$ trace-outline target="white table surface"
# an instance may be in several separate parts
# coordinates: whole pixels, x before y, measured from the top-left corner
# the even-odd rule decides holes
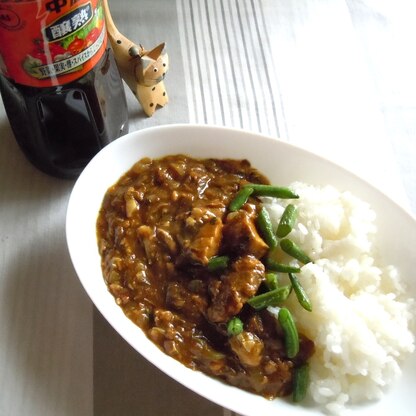
[[[413,0],[141,0],[112,0],[110,4],[116,24],[125,35],[149,48],[163,41],[167,42],[171,68],[165,80],[171,103],[147,119],[132,95],[127,91],[131,131],[149,126],[180,122],[217,124],[238,127],[271,135],[312,150],[345,166],[396,198],[416,215],[416,55],[414,51],[416,4]],[[0,416],[13,416],[214,415],[232,414],[187,390],[161,373],[134,352],[109,326],[94,308],[80,286],[67,253],[64,226],[67,202],[74,182],[51,178],[39,172],[28,163],[17,146],[1,103],[0,105]]]

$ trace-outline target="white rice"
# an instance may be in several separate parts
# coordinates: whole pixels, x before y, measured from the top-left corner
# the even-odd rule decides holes
[[[414,351],[414,337],[411,330],[415,300],[406,298],[405,289],[394,266],[383,267],[378,264],[373,243],[376,239],[375,214],[370,206],[348,192],[341,192],[330,186],[320,188],[296,182],[289,187],[300,195],[300,199],[288,201],[264,198],[264,203],[270,214],[275,228],[286,205],[292,203],[298,207],[298,222],[288,237],[299,244],[314,261],[303,267],[299,278],[313,305],[313,312],[306,312],[300,305],[292,293],[286,306],[293,312],[299,330],[315,342],[316,352],[310,361],[311,379],[309,394],[313,401],[321,405],[325,412],[331,414],[342,414],[346,404],[354,404],[369,400],[379,399],[387,386],[397,379],[401,372],[399,365],[404,355]],[[281,258],[282,262],[289,258]]]

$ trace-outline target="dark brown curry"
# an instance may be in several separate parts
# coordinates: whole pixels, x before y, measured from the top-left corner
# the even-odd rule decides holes
[[[255,219],[261,202],[253,196],[237,212],[229,212],[227,207],[241,186],[246,183],[268,184],[268,180],[246,161],[206,159],[198,160],[182,155],[175,155],[156,160],[142,159],[114,185],[106,193],[97,222],[98,239],[104,277],[110,291],[127,316],[140,327],[152,341],[168,354],[192,369],[199,370],[239,387],[270,398],[287,395],[292,391],[294,369],[302,365],[313,352],[313,343],[301,335],[300,350],[295,359],[289,359],[285,351],[282,330],[274,317],[265,310],[258,311],[248,305],[247,300],[263,290],[266,268],[261,260],[269,248],[256,230]],[[226,253],[231,259],[227,269],[211,272],[207,266],[210,258]],[[237,315],[244,324],[243,332],[230,336],[227,332],[227,322]]]

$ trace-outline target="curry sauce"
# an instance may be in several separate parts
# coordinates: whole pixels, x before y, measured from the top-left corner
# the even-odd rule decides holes
[[[97,222],[97,234],[103,274],[109,290],[128,318],[138,325],[161,350],[190,368],[201,371],[235,386],[270,398],[287,395],[292,391],[294,369],[304,363],[313,352],[313,342],[301,336],[300,351],[295,358],[289,359],[285,351],[283,334],[274,317],[265,310],[254,310],[246,301],[263,290],[266,270],[262,260],[269,247],[256,231],[255,220],[262,201],[252,196],[237,212],[230,212],[228,206],[242,185],[247,183],[268,184],[268,180],[245,160],[196,159],[181,154],[157,159],[145,158],[136,163],[105,195]],[[228,267],[212,271],[208,266],[210,259],[225,254],[231,259]],[[236,335],[227,334],[227,322],[237,315],[243,323],[243,331]]]

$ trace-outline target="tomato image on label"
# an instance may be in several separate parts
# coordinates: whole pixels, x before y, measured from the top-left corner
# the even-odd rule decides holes
[[[96,27],[89,32],[85,39],[87,47],[94,43],[98,38],[100,34],[100,29]]]
[[[63,59],[67,58],[72,55],[58,43],[53,43],[48,45],[48,51],[45,50],[43,44],[42,40],[36,39],[34,42],[34,46],[32,50],[27,56],[38,60],[43,64],[41,65],[46,65],[48,62],[48,53],[54,62],[56,62]]]
[[[69,44],[68,49],[68,51],[71,52],[72,55],[75,55],[79,53],[83,50],[85,45],[85,41],[84,40],[77,37]]]

